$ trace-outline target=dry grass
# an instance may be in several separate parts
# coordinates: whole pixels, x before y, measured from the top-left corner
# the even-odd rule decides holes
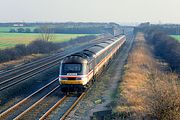
[[[176,74],[168,73],[164,73],[157,71],[158,72],[153,72],[153,74],[149,75],[149,81],[148,81],[146,86],[147,86],[146,90],[144,91],[145,97],[144,103],[146,104],[146,109],[148,114],[161,120],[179,120],[180,116],[180,84],[178,78]]]
[[[31,54],[33,55],[25,56],[17,60],[13,60],[8,62],[1,63],[0,65],[0,69],[3,69],[12,68],[13,66],[25,63],[30,62],[33,60],[35,60],[35,59],[43,57],[43,55],[41,54]]]
[[[153,57],[151,50],[144,40],[144,37],[142,33],[138,33],[136,37],[134,46],[128,58],[127,64],[123,67],[125,67],[125,73],[123,77],[123,80],[120,85],[120,93],[121,91],[120,100],[121,98],[119,105],[116,109],[117,112],[122,113],[128,114],[128,118],[135,119],[146,119],[150,118],[150,119],[154,118],[159,119],[165,119],[167,120],[180,118],[180,84],[176,81],[178,81],[178,78],[176,74],[168,73],[162,73],[164,72],[158,70],[159,67],[156,60]]]

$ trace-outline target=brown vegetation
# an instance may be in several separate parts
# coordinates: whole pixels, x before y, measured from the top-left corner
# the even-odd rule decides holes
[[[0,64],[0,69],[12,69],[14,66],[23,64],[24,63],[28,63],[42,57],[46,55],[40,54],[31,54],[33,55],[24,56],[20,59],[16,60],[12,60],[7,62],[1,63]]]
[[[146,42],[142,33],[138,33],[136,37],[134,45],[132,51],[129,56],[127,63],[124,67],[125,67],[125,72],[123,78],[123,80],[120,85],[120,102],[116,110],[119,114],[118,117],[126,119],[150,119],[154,118],[155,119],[172,120],[180,118],[180,85],[178,82],[178,75],[174,73],[163,73],[165,72],[159,70],[159,65],[157,61],[153,57],[153,55],[150,48],[146,43]]]

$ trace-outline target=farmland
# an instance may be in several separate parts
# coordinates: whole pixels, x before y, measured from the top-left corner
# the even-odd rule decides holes
[[[171,37],[172,37],[179,41],[180,43],[180,35],[171,35]]]
[[[9,47],[13,47],[17,44],[26,44],[26,45],[30,43],[32,41],[37,39],[41,37],[41,34],[35,33],[0,33],[0,49],[3,49]],[[52,42],[62,42],[67,41],[69,40],[77,37],[89,35],[87,34],[54,34],[54,40],[53,38]]]

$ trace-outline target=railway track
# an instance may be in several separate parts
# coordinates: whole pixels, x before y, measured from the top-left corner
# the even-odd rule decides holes
[[[71,95],[67,96],[65,96],[59,101],[51,108],[40,118],[40,120],[49,119],[49,120],[51,119],[64,120],[67,116],[78,103],[81,99],[85,96],[86,92],[82,93],[80,94],[82,95],[75,96]]]
[[[85,94],[85,92],[78,96],[68,95],[70,96],[64,95],[64,94],[60,92],[60,85],[56,82],[58,82],[56,77],[56,79],[52,81],[46,85],[30,95],[19,102],[13,106],[9,108],[0,114],[0,119],[10,120],[13,119],[17,120],[22,119],[29,119],[27,120],[38,119],[42,120],[45,119],[64,119],[82,98]]]
[[[98,39],[91,41],[91,43],[83,45],[84,46],[75,47],[61,53],[57,53],[56,55],[49,56],[51,57],[43,58],[41,59],[28,64],[26,64],[22,66],[20,66],[11,70],[9,70],[5,72],[1,72],[0,75],[0,91],[2,91],[10,87],[20,83],[34,76],[43,71],[53,67],[59,65],[61,60],[65,57],[69,55],[79,51],[83,49],[87,48],[95,44],[96,44],[104,39],[105,38],[101,38],[99,39]]]
[[[0,115],[0,119],[13,119],[26,110],[30,108],[35,104],[37,104],[37,101],[44,99],[45,95],[46,97],[48,96],[56,90],[60,91],[59,89],[58,78],[55,79],[41,88],[36,91],[16,104],[11,107],[10,107],[2,112]]]

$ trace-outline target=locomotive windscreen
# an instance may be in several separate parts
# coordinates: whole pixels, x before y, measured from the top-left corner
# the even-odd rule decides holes
[[[82,69],[82,65],[80,64],[62,64],[62,74],[65,75],[76,75],[81,73]]]

